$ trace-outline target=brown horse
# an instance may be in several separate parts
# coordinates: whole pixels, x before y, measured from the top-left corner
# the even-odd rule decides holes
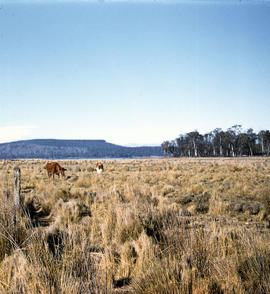
[[[54,174],[58,175],[59,178],[60,174],[64,177],[65,176],[64,171],[65,173],[66,169],[62,167],[56,162],[48,162],[44,168],[47,170],[48,177],[50,178],[52,175],[54,179]]]

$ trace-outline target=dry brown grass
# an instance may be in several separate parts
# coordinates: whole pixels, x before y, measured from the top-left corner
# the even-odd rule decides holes
[[[270,158],[240,158],[236,159],[158,159],[104,160],[105,172],[99,176],[95,171],[95,160],[80,160],[60,161],[61,166],[66,168],[66,179],[49,180],[44,169],[45,160],[0,161],[0,293],[168,293],[270,293]],[[14,222],[12,197],[14,193],[13,180],[13,169],[17,165],[21,170],[22,195],[24,213]]]

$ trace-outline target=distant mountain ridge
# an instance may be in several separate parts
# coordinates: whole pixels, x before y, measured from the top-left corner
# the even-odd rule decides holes
[[[125,158],[134,157],[139,157],[162,156],[163,152],[161,146],[152,146],[128,147],[109,143],[104,140],[73,140],[51,139],[33,139],[31,140],[23,140],[0,144],[0,159],[39,158],[50,159],[95,158],[104,158],[102,157],[115,158],[121,157]]]

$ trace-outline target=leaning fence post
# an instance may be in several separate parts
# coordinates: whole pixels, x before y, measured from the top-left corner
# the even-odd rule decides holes
[[[20,168],[16,167],[15,169],[14,167],[14,211],[14,219],[16,223],[17,214],[20,212],[21,206],[20,189],[21,188],[20,183]]]

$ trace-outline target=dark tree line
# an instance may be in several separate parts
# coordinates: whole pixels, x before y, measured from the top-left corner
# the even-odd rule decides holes
[[[181,134],[179,137],[172,141],[164,141],[161,145],[165,156],[182,157],[225,157],[248,156],[270,156],[270,130],[262,130],[256,134],[251,127],[249,130],[243,130],[241,125],[235,125],[225,131],[220,128],[217,128],[210,132],[205,134],[200,134],[197,130],[185,134]]]

